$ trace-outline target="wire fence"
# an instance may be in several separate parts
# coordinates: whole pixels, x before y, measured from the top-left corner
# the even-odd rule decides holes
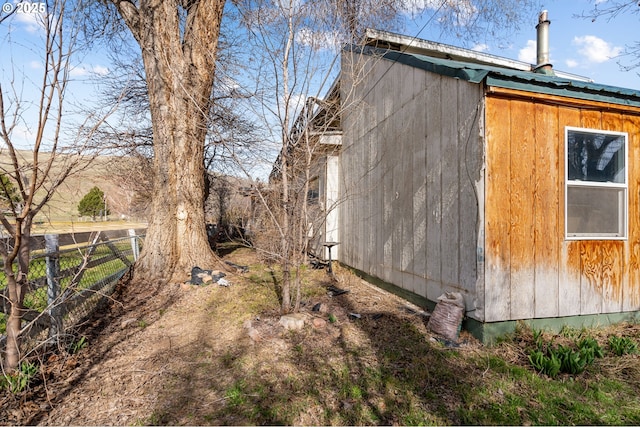
[[[26,352],[31,345],[51,340],[55,340],[93,313],[100,303],[113,292],[115,285],[128,271],[137,258],[145,236],[137,234],[135,230],[128,230],[128,237],[110,238],[107,234],[115,234],[100,232],[91,234],[88,242],[60,248],[60,241],[66,238],[62,235],[44,235],[44,249],[32,250],[28,276],[28,292],[25,297],[24,303],[26,310],[23,316],[22,336]],[[0,272],[0,349],[4,348],[6,340],[6,320],[9,310],[6,277]]]

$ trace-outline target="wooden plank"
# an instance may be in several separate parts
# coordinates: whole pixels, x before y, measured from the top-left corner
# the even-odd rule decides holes
[[[624,117],[623,130],[628,133],[628,153],[627,157],[628,165],[628,203],[629,237],[626,243],[625,276],[622,287],[623,299],[622,311],[640,310],[640,187],[640,119],[636,117]]]
[[[442,131],[441,171],[442,207],[441,238],[441,269],[443,286],[448,287],[459,284],[460,236],[459,223],[460,211],[459,196],[460,190],[458,158],[459,143],[458,128],[458,90],[459,80],[446,78],[442,80],[442,119],[441,123]]]
[[[602,313],[618,313],[622,311],[624,264],[624,242],[618,241],[603,241],[601,244],[601,281]]]
[[[479,303],[484,305],[485,318],[487,322],[508,320],[511,312],[510,289],[510,241],[509,237],[510,225],[509,217],[511,212],[510,199],[510,163],[510,101],[502,99],[487,99],[486,106],[486,139],[485,226],[485,300]]]
[[[371,192],[375,191],[370,185],[370,172],[369,159],[371,148],[371,133],[367,132],[360,138],[362,142],[360,148],[357,159],[359,197],[358,198],[358,208],[357,213],[359,220],[358,225],[360,232],[360,244],[357,249],[360,255],[360,270],[365,271],[371,271],[371,266],[372,262],[371,257],[370,235],[376,232],[371,226],[369,219],[369,208],[371,201]]]
[[[535,318],[554,317],[559,315],[559,264],[560,256],[559,251],[564,232],[559,228],[559,217],[562,213],[561,208],[561,196],[560,187],[562,181],[558,145],[563,143],[558,127],[558,112],[557,107],[535,104],[535,153],[536,169],[534,190],[534,272],[535,276],[534,313]]]
[[[381,150],[376,138],[372,134],[372,145],[376,145],[375,165],[373,169],[373,178],[375,189],[372,196],[372,214],[374,217],[373,225],[375,230],[375,238],[373,244],[375,249],[374,254],[374,259],[372,263],[372,272],[377,277],[381,277],[381,271],[384,258],[384,247],[383,242],[378,236],[383,233],[384,221],[384,196],[381,190],[384,188],[383,183],[383,164],[382,157],[385,153]]]
[[[426,227],[426,260],[427,298],[435,302],[442,292],[441,282],[442,276],[440,259],[442,255],[440,244],[441,240],[442,197],[441,186],[441,174],[442,168],[441,155],[442,127],[441,129],[442,113],[440,107],[442,87],[441,82],[445,77],[429,73],[426,85],[427,104],[425,104],[426,122]]]
[[[427,227],[427,155],[426,122],[426,106],[428,102],[426,94],[427,77],[425,73],[415,73],[414,78],[414,84],[417,93],[414,102],[415,111],[413,117],[413,124],[415,139],[414,150],[412,154],[413,198],[413,207],[412,218],[414,235],[412,240],[414,257],[413,261],[414,281],[414,292],[426,298],[426,293],[427,237],[426,233]]]
[[[560,107],[558,111],[558,126],[559,142],[558,146],[559,166],[559,186],[561,206],[558,218],[559,233],[558,237],[561,243],[559,271],[559,283],[558,306],[560,316],[580,315],[581,284],[580,273],[581,269],[580,256],[580,242],[565,240],[564,237],[566,208],[565,207],[565,167],[566,157],[565,126],[581,127],[580,118],[580,110],[572,108]]]
[[[459,128],[460,142],[457,150],[458,162],[458,173],[460,185],[459,196],[459,254],[459,284],[470,301],[466,301],[467,310],[473,310],[475,306],[474,300],[478,298],[477,289],[478,280],[477,261],[479,214],[479,203],[476,185],[480,181],[484,164],[482,140],[480,136],[480,123],[483,117],[483,94],[481,86],[460,81],[459,86]]]
[[[522,99],[530,101],[534,100],[549,105],[555,105],[568,108],[587,109],[593,110],[598,109],[603,111],[618,112],[628,115],[640,116],[640,107],[597,101],[580,99],[554,95],[543,93],[538,93],[498,87],[490,87],[488,90],[488,96],[495,97],[507,97],[510,99]]]
[[[534,317],[535,297],[534,285],[535,277],[535,266],[534,221],[533,217],[534,207],[534,196],[536,167],[535,146],[534,113],[533,104],[517,101],[510,102],[511,112],[510,126],[511,130],[510,165],[510,251],[510,298],[511,304],[510,319],[525,319]]]
[[[628,242],[614,241],[603,242],[602,253],[602,290],[603,294],[602,309],[604,313],[617,313],[623,311],[623,301],[624,289],[629,287],[628,261],[629,253],[629,247]],[[603,112],[602,115],[602,130],[622,131],[624,127],[622,115],[616,113]],[[624,167],[629,168],[629,142],[627,139],[627,162]],[[627,213],[628,217],[634,211],[629,203]]]
[[[422,143],[417,137],[416,131],[413,127],[413,120],[416,112],[415,103],[407,102],[400,112],[401,116],[399,121],[402,127],[399,134],[406,143],[402,145],[400,165],[404,165],[404,170],[402,183],[403,187],[400,190],[400,200],[402,228],[402,244],[400,248],[401,254],[401,271],[408,274],[403,275],[403,288],[415,293],[413,275],[415,274],[414,267],[414,250],[413,252],[415,234],[413,221],[414,201],[414,192],[413,187],[414,175],[421,172],[413,170],[413,159],[415,152]]]
[[[393,178],[393,150],[387,145],[380,141],[379,142],[384,148],[384,152],[382,160],[383,186],[383,196],[384,216],[382,232],[383,242],[382,277],[382,279],[389,282],[393,282],[392,276],[393,256],[394,215],[393,204],[395,201],[395,190]],[[386,139],[390,137],[388,129],[389,125],[388,120],[380,124],[382,131],[381,136]]]
[[[580,242],[581,276],[581,287],[580,314],[597,314],[602,312],[602,259],[601,250],[603,242],[586,240]]]
[[[383,142],[389,146],[390,168],[392,172],[392,188],[391,199],[392,215],[391,219],[392,229],[392,254],[391,258],[392,264],[392,282],[398,286],[403,287],[402,279],[403,279],[402,273],[403,269],[402,262],[403,236],[402,232],[403,220],[403,215],[406,207],[403,205],[404,195],[407,191],[405,182],[406,178],[406,164],[402,163],[403,158],[402,154],[406,149],[406,135],[402,129],[404,125],[401,110],[395,110],[387,121],[389,124],[390,133],[388,138]],[[404,138],[397,138],[402,134]],[[401,140],[403,143],[396,143]]]
[[[580,314],[594,314],[601,313],[603,305],[602,271],[603,267],[602,262],[602,255],[601,251],[602,245],[602,241],[582,241],[580,250],[581,256],[581,298],[580,303],[581,309]],[[590,129],[602,129],[602,113],[598,111],[593,111],[581,110],[581,126]]]

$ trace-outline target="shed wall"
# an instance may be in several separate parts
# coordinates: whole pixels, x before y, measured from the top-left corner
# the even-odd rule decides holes
[[[637,113],[626,114],[614,105],[584,102],[580,105],[563,105],[560,99],[556,104],[546,99],[525,94],[526,98],[488,97],[486,103],[486,181],[485,226],[485,310],[487,322],[523,319],[625,312],[640,309],[640,149],[639,144],[640,118]],[[565,219],[564,202],[565,151],[564,132],[565,126],[628,132],[628,206],[629,234],[627,240],[564,240]]]
[[[342,119],[343,137],[341,160],[340,259],[343,263],[434,301],[445,291],[461,291],[465,297],[469,317],[477,316],[474,307],[484,299],[478,293],[477,276],[478,230],[481,225],[476,186],[482,179],[482,142],[480,137],[483,114],[483,106],[481,86],[386,60],[371,58],[357,68],[348,56],[343,59],[343,70],[362,69],[356,79],[351,72],[342,71],[342,96],[346,106]]]

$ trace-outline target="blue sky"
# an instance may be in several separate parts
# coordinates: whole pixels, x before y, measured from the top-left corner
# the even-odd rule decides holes
[[[541,10],[547,10],[550,23],[550,59],[555,69],[591,78],[597,83],[640,90],[640,70],[621,71],[618,61],[628,65],[632,60],[622,55],[625,48],[640,39],[638,32],[639,16],[630,14],[621,15],[611,20],[599,19],[594,22],[590,19],[576,17],[593,9],[595,0],[555,0],[541,3]],[[409,22],[406,31],[407,35],[473,49],[509,58],[532,63],[536,63],[536,32],[537,16],[533,16],[529,26],[523,25],[520,32],[514,35],[507,41],[489,43],[462,45],[455,39],[441,39],[438,33],[431,35],[427,29],[422,30],[422,21]],[[601,8],[606,6],[607,0],[598,0]]]
[[[599,19],[594,22],[576,16],[593,8],[593,0],[557,0],[542,2],[542,8],[548,11],[550,22],[550,50],[551,62],[556,69],[588,77],[599,83],[640,90],[640,69],[623,72],[617,62],[629,63],[630,59],[621,56],[625,47],[640,39],[640,35],[634,30],[638,28],[638,15],[621,15],[610,21]],[[42,33],[35,19],[35,15],[18,14],[0,25],[0,80],[5,91],[11,78],[18,82],[25,76],[18,89],[28,98],[36,99],[34,94],[41,77],[42,57],[37,51],[37,42]],[[443,38],[436,27],[423,27],[430,14],[427,9],[416,22],[409,19],[403,32],[407,35],[474,49],[513,59],[535,63],[535,45],[537,16],[531,16],[531,23],[521,26],[521,31],[505,41],[486,41],[476,44],[461,45],[459,40]],[[97,97],[96,84],[100,77],[109,74],[111,66],[106,55],[98,50],[75,59],[70,75],[74,79],[68,95],[74,107],[90,105],[91,101]],[[27,115],[16,130],[16,137],[27,142],[31,139],[29,119]],[[595,0],[606,6],[606,0]],[[429,0],[419,0],[428,4]],[[15,4],[15,0],[0,0],[9,1]]]

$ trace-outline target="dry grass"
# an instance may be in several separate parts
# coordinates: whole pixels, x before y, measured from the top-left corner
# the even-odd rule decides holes
[[[5,424],[95,425],[100,424],[250,425],[267,424],[305,425],[544,424],[640,424],[640,365],[637,356],[604,357],[587,373],[574,378],[563,376],[555,380],[539,376],[528,366],[527,350],[533,343],[533,331],[524,330],[495,347],[486,348],[464,333],[460,349],[444,348],[427,330],[426,321],[410,304],[357,278],[344,269],[336,268],[340,287],[351,292],[332,298],[327,293],[328,278],[323,270],[304,271],[304,310],[308,325],[300,331],[286,331],[279,325],[278,300],[273,284],[277,274],[260,264],[251,250],[241,248],[226,257],[237,264],[250,265],[250,272],[229,277],[232,287],[186,287],[178,284],[158,289],[143,283],[124,288],[115,303],[85,331],[90,345],[78,354],[52,357],[42,381],[24,395],[4,398],[0,419]],[[609,334],[625,334],[640,338],[636,325],[592,332],[604,343]],[[546,337],[558,341],[586,331],[565,331],[564,335]],[[323,312],[311,311],[316,303],[324,304]]]

